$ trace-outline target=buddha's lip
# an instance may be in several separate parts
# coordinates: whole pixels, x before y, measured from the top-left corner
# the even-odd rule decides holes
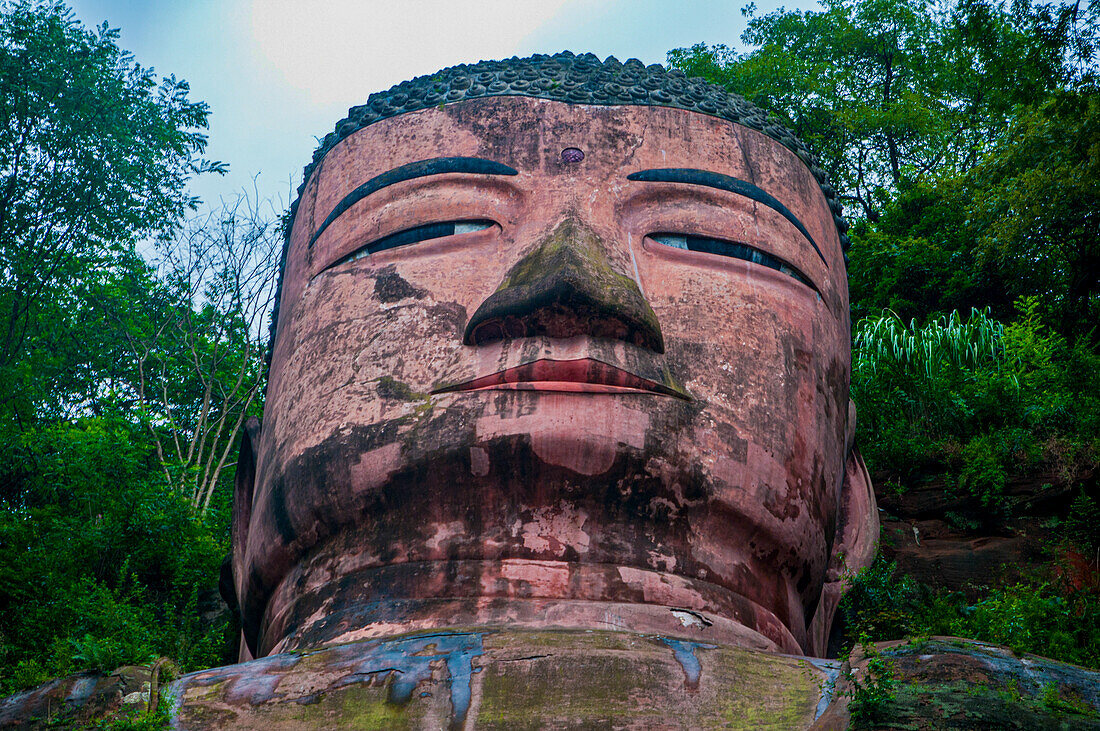
[[[663,384],[647,379],[601,361],[589,358],[568,360],[541,359],[458,384],[445,386],[435,389],[433,393],[461,392],[487,390],[523,390],[553,392],[605,394],[656,394],[691,400],[687,394]]]

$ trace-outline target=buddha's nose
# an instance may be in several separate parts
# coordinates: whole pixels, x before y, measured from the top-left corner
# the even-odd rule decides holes
[[[634,280],[614,270],[602,243],[592,230],[574,218],[568,217],[508,272],[498,289],[481,304],[465,328],[464,344],[479,345],[497,340],[541,336],[565,338],[581,335],[627,341],[660,353],[664,352],[663,339],[657,317]]]

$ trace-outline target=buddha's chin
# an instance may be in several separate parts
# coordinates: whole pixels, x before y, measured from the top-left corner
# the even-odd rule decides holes
[[[267,591],[255,591],[242,608],[249,641],[260,654],[353,638],[473,624],[644,631],[798,653],[805,631],[802,604],[791,578],[812,573],[791,545],[774,544],[779,538],[746,506],[715,502],[716,488],[699,466],[678,462],[652,442],[635,446],[617,441],[608,453],[599,441],[587,440],[588,451],[578,450],[575,431],[549,429],[541,445],[536,435],[500,435],[423,455],[368,485],[356,482],[354,472],[336,470],[335,450],[311,469],[303,463],[300,474],[316,477],[328,466],[334,481],[296,482],[299,489],[281,491],[293,533],[281,534],[283,549],[257,552],[245,571],[266,578]],[[551,457],[576,453],[571,463],[555,464]]]
[[[327,581],[315,575],[305,582],[310,588],[282,586],[273,596],[262,626],[257,650],[264,654],[419,631],[506,627],[512,628],[638,632],[794,654],[804,652],[789,629],[768,609],[736,593],[710,583],[660,571],[602,564],[519,559],[495,560],[446,560],[396,564],[353,572]]]

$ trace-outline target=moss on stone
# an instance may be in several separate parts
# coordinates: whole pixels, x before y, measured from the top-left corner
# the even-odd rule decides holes
[[[695,648],[702,669],[699,687],[689,687],[671,648],[655,637],[609,632],[527,632],[521,634],[503,633],[487,638],[486,649],[492,648],[495,661],[484,670],[482,701],[477,720],[479,728],[540,728],[550,716],[562,724],[587,727],[608,724],[642,727],[668,721],[670,712],[680,713],[675,722],[691,728],[785,729],[806,727],[812,722],[820,695],[821,674],[802,661],[732,648]]]
[[[323,694],[317,703],[302,705],[281,704],[271,707],[267,716],[272,722],[272,728],[279,728],[278,724],[285,721],[296,728],[356,729],[394,729],[419,728],[423,707],[415,703],[400,706],[387,701],[390,679],[385,685],[358,683]]]
[[[406,383],[399,381],[387,375],[377,379],[377,390],[379,395],[383,398],[402,401],[415,401],[422,400],[427,398],[427,394],[420,393],[415,391]]]
[[[224,693],[225,680],[221,680],[207,685],[202,685],[194,684],[187,687],[184,697],[186,701],[191,702],[197,701],[202,702],[222,698]]]
[[[808,727],[814,718],[821,691],[819,675],[804,661],[761,653],[723,649],[716,652],[715,667],[727,672],[720,684],[726,691],[720,702],[724,728],[737,729],[791,729]]]

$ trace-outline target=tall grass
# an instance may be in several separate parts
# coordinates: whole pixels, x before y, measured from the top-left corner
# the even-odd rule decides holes
[[[866,378],[877,375],[879,367],[894,367],[910,374],[922,374],[931,380],[944,365],[972,369],[1002,365],[1004,358],[1004,349],[1001,341],[1004,334],[1004,325],[991,317],[988,309],[980,310],[974,308],[966,320],[962,319],[956,311],[931,321],[919,328],[915,320],[907,325],[894,313],[888,311],[879,316],[864,318],[857,324],[853,357],[853,368],[857,376]]]

